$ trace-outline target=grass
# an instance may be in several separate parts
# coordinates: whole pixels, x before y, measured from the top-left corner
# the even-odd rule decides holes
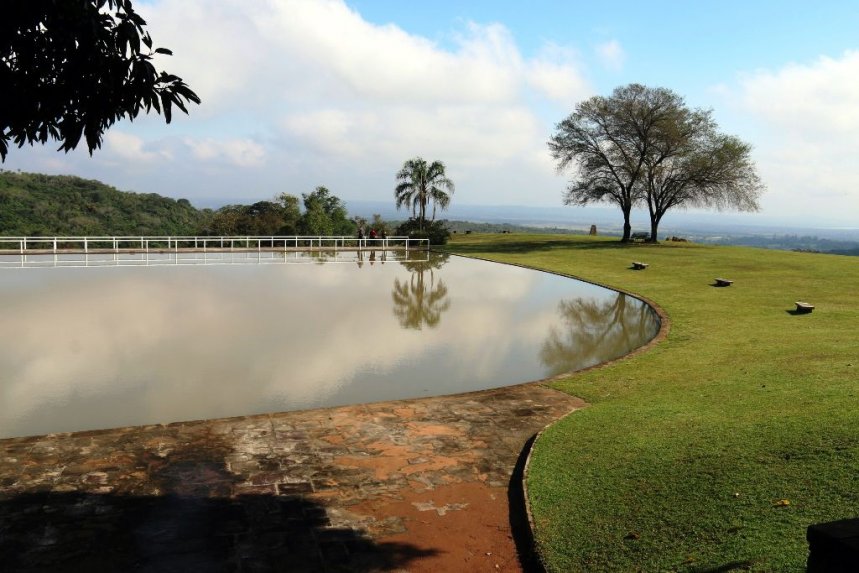
[[[456,236],[448,251],[570,274],[638,293],[658,303],[671,318],[669,337],[647,352],[605,367],[556,381],[555,388],[587,399],[592,405],[563,419],[546,431],[535,446],[528,481],[539,549],[550,571],[804,571],[808,550],[804,532],[811,523],[859,516],[859,258],[682,243],[624,245],[602,238],[513,235]],[[812,315],[792,314],[797,299],[817,305]],[[711,286],[716,276],[736,281],[725,289]],[[628,269],[633,259],[651,264],[645,272]]]

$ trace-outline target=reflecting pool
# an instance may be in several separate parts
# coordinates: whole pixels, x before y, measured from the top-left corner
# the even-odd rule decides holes
[[[575,280],[521,268],[451,256],[420,253],[419,260],[397,260],[393,254],[343,252],[321,258],[280,253],[263,256],[213,256],[201,263],[163,257],[160,264],[101,264],[65,266],[45,260],[34,268],[0,268],[0,437],[5,437],[243,415],[454,393],[497,387],[546,377],[596,364],[622,355],[645,343],[657,333],[660,323],[652,310],[637,299]],[[319,264],[276,264],[307,261]]]

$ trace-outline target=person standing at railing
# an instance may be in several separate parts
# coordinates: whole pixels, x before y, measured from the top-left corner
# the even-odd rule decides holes
[[[377,233],[375,229],[371,229],[369,237],[374,244],[375,242],[375,241],[377,237]],[[375,246],[375,245],[376,244],[372,245]]]
[[[358,247],[361,249],[364,238],[364,230],[362,226],[359,226],[358,231]]]
[[[383,249],[387,249],[387,234],[386,229],[383,228],[382,231],[381,235],[382,239],[382,245]]]

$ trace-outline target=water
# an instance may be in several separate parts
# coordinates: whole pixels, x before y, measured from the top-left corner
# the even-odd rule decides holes
[[[658,320],[648,306],[631,297],[559,276],[499,264],[423,253],[424,261],[398,261],[389,256],[341,252],[327,263],[302,255],[228,255],[201,263],[167,257],[147,265],[110,263],[68,268],[40,260],[48,268],[0,268],[0,437],[7,437],[232,416],[464,392],[539,379],[596,364],[624,354],[648,341],[658,331]]]

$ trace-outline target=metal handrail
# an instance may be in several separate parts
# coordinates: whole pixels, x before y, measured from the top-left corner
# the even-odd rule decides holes
[[[16,252],[21,254],[37,250],[42,253],[77,252],[87,253],[92,249],[102,251],[139,250],[146,253],[152,250],[203,250],[249,250],[255,248],[259,251],[280,249],[287,250],[302,250],[375,249],[401,248],[423,250],[429,250],[429,240],[424,238],[413,238],[406,236],[395,236],[383,238],[359,238],[351,236],[280,236],[87,236],[65,237],[0,237],[0,252]],[[15,245],[10,248],[3,245]],[[70,247],[65,245],[80,245]]]

